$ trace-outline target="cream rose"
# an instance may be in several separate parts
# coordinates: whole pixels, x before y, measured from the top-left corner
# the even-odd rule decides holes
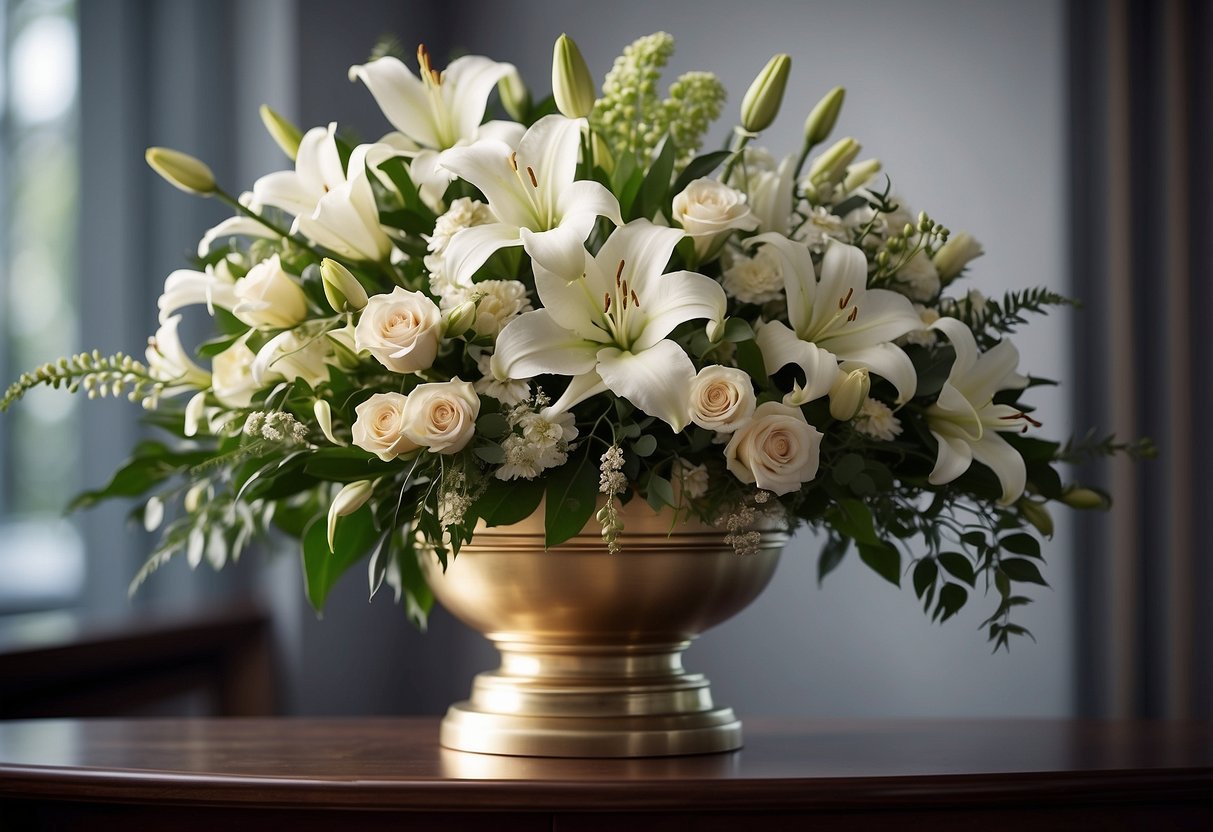
[[[405,407],[408,399],[403,395],[395,392],[375,394],[355,408],[356,420],[352,428],[352,440],[354,445],[375,455],[386,462],[418,448],[419,444],[412,441],[404,432]]]
[[[438,306],[420,292],[411,292],[397,286],[391,293],[371,296],[355,329],[355,344],[358,351],[367,350],[386,367],[396,372],[407,373],[428,369],[432,364],[436,355],[442,332],[442,317]]]
[[[672,218],[693,239],[697,256],[702,260],[708,258],[732,231],[737,229],[751,231],[758,227],[759,219],[753,215],[744,193],[711,179],[701,178],[692,182],[672,200]]]
[[[818,471],[822,434],[809,424],[800,410],[777,402],[767,402],[757,407],[750,421],[733,434],[725,450],[727,467],[740,481],[780,495],[796,491],[805,482],[812,480]]]
[[[690,397],[690,417],[693,422],[703,428],[723,433],[734,432],[751,417],[755,410],[756,402],[749,375],[742,370],[716,365],[709,365],[700,371],[692,382]]]
[[[237,281],[234,287],[236,302],[231,311],[237,318],[250,326],[258,328],[283,329],[292,327],[304,320],[308,312],[306,296],[300,286],[282,267],[277,254],[252,267],[244,277]]]
[[[421,384],[411,392],[403,408],[401,425],[404,434],[410,441],[437,453],[451,454],[463,449],[473,436],[480,403],[472,384],[456,379],[449,382]]]

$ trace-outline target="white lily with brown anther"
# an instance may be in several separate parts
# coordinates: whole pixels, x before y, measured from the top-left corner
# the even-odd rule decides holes
[[[995,473],[1002,487],[1000,504],[1009,505],[1022,495],[1026,482],[1026,468],[1023,458],[999,433],[1024,431],[1039,424],[1017,407],[992,402],[998,391],[1025,387],[1028,380],[1017,372],[1018,350],[1006,338],[984,353],[979,352],[973,334],[964,323],[954,318],[943,317],[931,326],[947,335],[956,353],[955,361],[937,401],[926,410],[928,428],[938,442],[937,460],[929,479],[935,486],[951,482],[968,470],[974,460],[985,465]]]
[[[490,367],[499,381],[553,374],[573,377],[563,395],[547,412],[560,413],[591,396],[608,389],[679,431],[689,422],[690,391],[696,375],[693,363],[681,346],[666,337],[680,324],[701,318],[719,324],[725,314],[726,295],[717,282],[703,275],[686,271],[662,273],[684,232],[638,220],[616,229],[595,257],[582,249],[581,263],[573,265],[563,252],[540,247],[532,254],[536,289],[544,308],[524,313],[507,324],[499,334]]]
[[[398,58],[386,56],[365,64],[352,66],[349,71],[350,81],[361,80],[371,93],[386,118],[399,133],[385,137],[384,141],[410,150],[410,176],[430,202],[440,198],[452,176],[437,163],[441,151],[484,138],[496,138],[512,144],[522,135],[523,127],[513,122],[493,121],[482,123],[489,98],[499,81],[516,71],[512,64],[496,62],[482,56],[464,56],[452,61],[444,71],[433,69],[428,51],[422,46],[418,47],[419,78]]]
[[[622,224],[618,199],[599,182],[575,179],[584,121],[551,114],[538,120],[521,138],[516,151],[504,142],[485,138],[470,146],[450,149],[440,157],[440,165],[481,190],[496,221],[461,230],[450,239],[445,252],[446,273],[457,284],[467,283],[493,253],[504,247],[522,245],[531,258],[544,257],[560,274],[580,273],[585,244],[598,216],[607,217],[618,226]]]
[[[762,353],[766,371],[771,375],[788,364],[799,366],[805,375],[804,386],[797,388],[795,404],[803,404],[829,394],[838,372],[864,368],[890,382],[897,390],[899,403],[910,400],[916,390],[917,378],[913,364],[903,350],[892,341],[923,326],[909,299],[892,291],[867,288],[867,260],[861,249],[835,241],[828,242],[818,280],[808,248],[777,234],[769,233],[752,237],[748,244],[772,247],[781,258],[790,327],[779,321],[764,322],[758,327],[756,341]]]

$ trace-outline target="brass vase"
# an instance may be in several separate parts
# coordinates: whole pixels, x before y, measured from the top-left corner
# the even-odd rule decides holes
[[[706,677],[683,670],[682,653],[700,633],[736,614],[757,597],[771,579],[787,534],[776,530],[763,531],[757,553],[739,556],[725,540],[725,531],[695,522],[675,524],[672,512],[656,513],[638,498],[624,506],[620,552],[609,554],[594,519],[570,541],[545,551],[543,510],[512,526],[480,527],[444,572],[434,555],[422,556],[423,567],[436,599],[458,618],[490,639],[501,653],[501,667],[476,676],[469,700],[452,705],[441,725],[440,744],[460,751],[513,755],[567,757],[641,757],[725,752],[742,746],[741,725],[730,708],[715,706]]]

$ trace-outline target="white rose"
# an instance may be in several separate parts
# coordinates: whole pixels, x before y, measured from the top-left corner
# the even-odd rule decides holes
[[[253,378],[252,369],[256,356],[243,339],[239,339],[225,350],[214,357],[212,363],[212,388],[215,396],[224,406],[236,408],[248,407],[259,386]]]
[[[698,373],[692,383],[690,395],[690,417],[693,422],[703,428],[723,433],[735,431],[754,414],[756,402],[749,375],[742,370],[710,364]]]
[[[672,214],[674,219],[694,241],[696,254],[701,260],[706,259],[731,232],[737,229],[749,231],[758,228],[759,220],[752,213],[745,194],[724,184],[708,178],[700,178],[692,182],[672,200]]]
[[[374,454],[384,461],[390,461],[420,446],[404,434],[405,405],[407,401],[404,395],[395,392],[375,394],[355,408],[356,420],[352,428],[352,440],[354,445]]]
[[[451,454],[463,449],[473,436],[480,403],[472,384],[456,379],[449,382],[421,384],[412,391],[403,407],[402,418],[402,430],[409,440],[436,453]]]
[[[236,300],[232,312],[238,319],[252,327],[281,329],[293,327],[307,317],[307,299],[301,287],[282,267],[277,254],[252,267],[244,277],[236,282],[234,289]]]
[[[407,373],[428,369],[432,364],[436,355],[442,332],[442,317],[438,306],[420,292],[411,292],[397,286],[391,293],[371,296],[355,329],[355,344],[358,351],[367,350],[386,367],[396,372]]]
[[[724,290],[732,297],[744,303],[760,304],[778,300],[782,296],[784,285],[780,261],[773,247],[762,246],[753,258],[739,256],[735,258],[729,268],[724,271],[722,283]]]
[[[777,402],[767,402],[757,407],[751,420],[733,434],[725,450],[727,467],[740,481],[780,495],[798,490],[802,484],[813,479],[818,471],[822,434],[809,424],[800,410]]]

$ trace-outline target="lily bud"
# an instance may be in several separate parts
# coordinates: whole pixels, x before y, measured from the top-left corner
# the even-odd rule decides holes
[[[839,140],[819,156],[810,167],[809,177],[813,184],[820,186],[827,185],[835,185],[841,182],[846,175],[847,167],[854,161],[861,149],[861,145],[852,138],[848,137]]]
[[[833,129],[845,98],[845,89],[841,87],[835,87],[824,96],[813,108],[806,120],[804,129],[806,144],[810,147],[817,145],[826,139]]]
[[[1111,505],[1105,496],[1091,489],[1078,487],[1067,490],[1061,498],[1062,502],[1071,508],[1080,509],[1106,509]]]
[[[517,121],[524,122],[529,114],[531,103],[530,94],[520,74],[516,68],[511,68],[499,81],[497,87],[502,104],[509,115]]]
[[[185,192],[206,196],[211,195],[216,189],[216,182],[212,171],[207,165],[194,157],[171,149],[160,147],[150,147],[145,153],[145,158],[150,167],[169,183]]]
[[[558,110],[568,118],[582,118],[589,116],[596,98],[595,87],[589,69],[581,53],[573,40],[563,33],[555,43],[553,55],[552,80],[553,93]]]
[[[1019,503],[1020,512],[1027,521],[1043,535],[1047,537],[1052,537],[1054,530],[1053,518],[1043,504],[1024,497]]]
[[[469,300],[460,304],[446,314],[443,324],[443,336],[447,338],[456,338],[468,331],[474,325],[476,318],[476,302]]]
[[[980,256],[984,253],[980,243],[969,234],[962,232],[948,239],[935,255],[933,262],[942,282],[945,286],[957,277],[968,263]]]
[[[867,368],[860,368],[847,373],[840,373],[829,391],[829,408],[831,416],[838,421],[849,421],[856,416],[866,400],[870,389],[870,378]]]
[[[275,142],[290,159],[295,161],[302,138],[301,130],[267,105],[263,104],[259,110],[262,121],[268,133]]]
[[[324,258],[320,267],[324,292],[327,300],[335,312],[360,311],[368,304],[368,295],[360,283],[349,270],[340,263],[330,258]]]
[[[863,186],[875,176],[882,168],[881,162],[876,159],[869,159],[847,167],[843,187],[844,192],[849,193]]]
[[[209,488],[209,482],[203,481],[192,486],[186,493],[183,501],[183,505],[186,511],[193,514],[200,506]]]
[[[761,132],[771,125],[779,111],[790,71],[791,59],[789,55],[780,53],[773,56],[752,83],[743,99],[741,107],[741,127],[751,133]]]
[[[319,399],[315,402],[313,411],[317,422],[322,432],[327,439],[335,445],[344,446],[348,444],[334,435],[332,426],[331,405],[325,400]]]
[[[363,506],[369,499],[373,492],[373,482],[369,480],[365,480],[347,484],[335,497],[329,509],[327,521],[327,538],[330,552],[334,552],[334,544],[337,522],[339,518],[353,513]]]

